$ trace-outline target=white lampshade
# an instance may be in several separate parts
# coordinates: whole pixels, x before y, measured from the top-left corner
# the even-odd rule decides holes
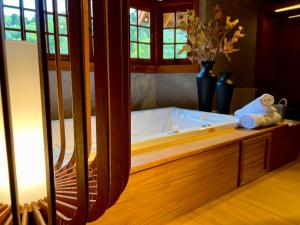
[[[38,52],[37,45],[22,41],[6,41],[7,62],[12,116],[13,130],[17,176],[19,199],[20,204],[30,203],[46,197],[47,192],[46,187],[45,159],[44,152],[42,109],[39,70]],[[0,202],[9,204],[10,200],[7,166],[5,142],[2,109],[0,112],[0,192]]]

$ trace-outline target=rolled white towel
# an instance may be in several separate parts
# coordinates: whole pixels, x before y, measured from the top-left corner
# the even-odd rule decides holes
[[[245,106],[241,109],[240,109],[235,112],[235,115],[238,119],[242,117],[243,115],[248,114],[260,114],[276,112],[278,110],[272,106],[274,103],[274,98],[272,95],[268,94],[265,94],[251,102]]]
[[[280,114],[276,112],[271,112],[273,113],[261,114],[246,114],[242,116],[239,120],[239,126],[243,127],[247,129],[252,129],[260,127],[268,126],[274,124],[275,124],[281,121],[281,116]]]

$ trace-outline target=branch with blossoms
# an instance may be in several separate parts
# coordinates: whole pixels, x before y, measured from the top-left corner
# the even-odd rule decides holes
[[[199,17],[196,15],[194,10],[188,10],[183,14],[179,20],[179,29],[186,31],[188,39],[188,44],[183,47],[179,52],[179,54],[186,52],[190,53],[189,59],[192,61],[197,61],[199,64],[202,61],[214,61],[216,57],[220,54],[224,54],[230,62],[231,59],[229,54],[239,51],[235,46],[239,40],[246,35],[242,33],[244,29],[240,25],[229,39],[229,37],[233,30],[239,22],[238,18],[232,21],[230,16],[225,17],[220,6],[216,5],[214,8],[214,14],[213,18],[206,23],[202,23]]]

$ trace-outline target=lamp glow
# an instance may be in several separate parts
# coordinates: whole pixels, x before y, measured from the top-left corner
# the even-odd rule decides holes
[[[17,41],[7,41],[6,44],[7,59],[9,86],[11,105],[14,143],[15,147],[15,155],[19,200],[21,205],[42,199],[46,196],[47,192],[46,185],[45,162],[44,151],[42,107],[39,71],[38,52],[37,45],[25,42]],[[6,153],[2,111],[1,109],[0,126],[0,195],[1,203],[9,204],[10,199]]]
[[[281,12],[288,11],[298,9],[300,9],[300,4],[296,4],[291,6],[281,8],[276,10],[274,11],[278,13]]]
[[[290,16],[288,17],[289,19],[298,18],[300,17],[300,14],[298,14],[296,15]]]

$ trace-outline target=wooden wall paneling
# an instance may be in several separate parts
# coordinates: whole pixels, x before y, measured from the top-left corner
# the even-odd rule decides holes
[[[82,0],[78,1],[70,1],[68,5],[69,9],[69,22],[70,44],[71,72],[72,79],[73,107],[74,129],[74,146],[75,144],[74,158],[76,163],[77,191],[77,199],[78,199],[76,215],[69,224],[85,224],[88,216],[88,138],[87,119],[88,111],[86,101],[86,80],[90,78],[89,63],[90,63],[88,51],[89,51],[89,42],[88,40],[89,32],[85,32],[89,26],[88,19],[85,19],[89,15],[85,13],[88,8],[88,0]]]
[[[3,18],[4,18],[3,14],[3,10],[0,10],[0,85],[2,110],[3,116],[4,128],[6,147],[9,180],[11,200],[11,209],[13,217],[13,223],[16,225],[20,225],[20,216],[18,198],[18,190],[15,161],[14,148],[13,130],[11,109],[8,80],[6,57],[5,39]],[[0,8],[3,9],[3,1],[0,1]]]
[[[266,173],[267,162],[266,157],[267,159],[267,154],[269,150],[270,140],[271,134],[267,134],[265,135],[260,136],[247,140],[241,142],[240,169],[239,185],[243,185],[253,180]]]
[[[144,224],[156,224],[154,225],[166,224],[169,220],[198,207],[216,198],[237,188],[239,151],[239,144],[235,143],[206,152],[181,159],[155,167],[138,172],[130,175],[128,186],[119,200],[113,207],[106,212],[101,219],[90,225],[103,224],[109,225],[124,224],[133,224],[137,225]]]

